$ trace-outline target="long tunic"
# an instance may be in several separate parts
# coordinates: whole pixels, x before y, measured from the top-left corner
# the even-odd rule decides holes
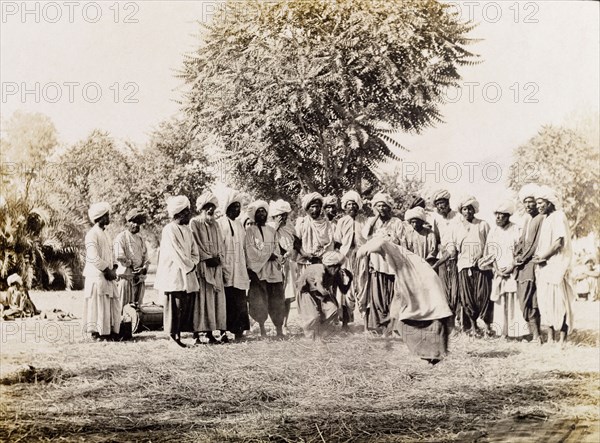
[[[224,287],[234,287],[238,289],[247,290],[249,287],[249,280],[246,265],[245,238],[246,232],[240,223],[236,220],[232,220],[225,216],[219,219],[218,221],[223,237],[225,245],[225,259],[223,263]]]
[[[523,263],[516,268],[517,292],[522,312],[525,320],[531,321],[539,317],[539,312],[537,298],[537,293],[535,279],[535,264],[532,260],[538,245],[540,231],[544,216],[539,214],[532,218],[528,213],[525,217],[525,222],[522,233],[516,252],[516,260]]]
[[[297,265],[296,261],[297,257],[297,252],[293,249],[295,233],[294,228],[287,223],[277,229],[275,222],[269,222],[268,225],[276,229],[278,236],[282,263],[283,281],[286,300],[293,300],[297,298],[297,288],[296,284],[297,274]]]
[[[522,313],[516,292],[517,284],[513,273],[506,278],[494,271],[490,298],[494,305],[494,327],[503,335],[513,337],[520,337],[529,333],[529,329]],[[492,257],[498,269],[513,267],[515,262],[515,252],[521,237],[520,227],[510,222],[504,227],[494,226],[488,235],[484,255]]]
[[[410,226],[406,230],[405,236],[402,245],[403,246],[410,251],[416,254],[427,261],[435,259],[437,254],[437,241],[434,232],[430,229],[424,227],[420,233]]]
[[[142,304],[145,291],[146,275],[134,275],[134,270],[140,268],[149,264],[145,242],[139,233],[134,234],[127,230],[117,235],[114,242],[114,250],[115,258],[118,263],[117,274],[119,278],[118,283],[119,293],[122,306],[132,303]]]
[[[112,244],[106,232],[96,224],[88,232],[85,237],[86,257],[86,262],[83,272],[85,278],[84,293],[84,332],[96,332],[100,335],[108,335],[112,333],[118,333],[120,329],[121,307],[117,285],[115,281],[108,281],[104,276],[103,271],[108,268],[113,269],[115,263]]]
[[[457,238],[460,227],[461,216],[455,211],[451,210],[446,217],[438,213],[431,213],[432,228],[438,240],[438,259],[445,252],[449,253],[450,258],[438,268],[438,273],[444,286],[449,306],[456,314],[459,306],[458,281],[458,274],[456,258],[457,254]]]
[[[564,320],[569,328],[573,328],[573,316],[571,304],[574,297],[574,293],[568,278],[568,273],[572,257],[572,246],[571,235],[567,219],[564,212],[558,210],[545,217],[542,225],[536,255],[546,253],[552,244],[559,238],[563,238],[563,245],[545,264],[537,266],[536,274],[538,302],[542,323],[557,329],[561,328]]]
[[[341,244],[339,251],[346,257],[345,267],[348,268],[353,275],[357,275],[359,263],[356,257],[356,252],[366,241],[362,233],[367,218],[360,214],[353,218],[349,215],[345,215],[338,220],[334,234],[335,241]],[[342,321],[353,322],[353,314],[358,296],[357,286],[352,282],[349,289],[345,292],[338,290],[336,296],[338,303],[341,308],[340,315]]]
[[[298,257],[297,261],[300,266],[299,272],[302,272],[305,267],[311,264],[309,257],[314,256],[320,259],[325,252],[333,250],[334,246],[334,230],[331,223],[325,218],[314,219],[308,215],[296,220],[295,233],[301,239],[302,243],[301,253]]]
[[[208,223],[197,217],[190,221],[190,228],[199,252],[199,262],[197,268],[197,274],[199,285],[199,291],[193,295],[191,308],[192,316],[191,321],[194,332],[204,332],[227,329],[226,322],[227,318],[225,293],[223,279],[223,264],[213,267],[207,266],[206,260],[215,257],[220,257],[221,263],[225,260],[224,243],[220,227],[216,222]]]

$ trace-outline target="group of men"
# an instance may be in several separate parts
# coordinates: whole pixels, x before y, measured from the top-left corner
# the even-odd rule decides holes
[[[166,201],[170,221],[162,230],[155,286],[164,296],[164,329],[178,346],[186,347],[180,334],[191,331],[198,343],[228,342],[227,330],[239,341],[250,328],[250,316],[258,323],[261,335],[266,335],[265,321],[270,317],[277,336],[283,336],[292,301],[296,300],[303,333],[315,339],[329,335],[339,321],[347,331],[357,307],[364,320],[364,329],[386,335],[398,330],[412,351],[435,364],[447,350],[448,335],[454,325],[469,334],[520,337],[532,333],[534,342],[541,343],[540,324],[550,327],[549,340],[554,341],[557,330],[563,343],[572,324],[572,291],[567,277],[571,258],[571,239],[568,224],[556,194],[549,186],[525,185],[518,195],[527,212],[523,228],[510,221],[516,205],[507,199],[495,207],[495,227],[476,217],[480,206],[473,196],[459,201],[456,211],[451,209],[449,191],[439,189],[430,199],[436,211],[427,210],[424,199],[416,196],[402,219],[393,215],[394,202],[388,193],[378,192],[370,201],[374,216],[365,217],[362,198],[357,191],[347,191],[341,198],[342,217],[337,214],[340,207],[337,197],[311,193],[302,198],[303,215],[291,226],[291,205],[284,201],[254,201],[242,210],[242,194],[232,190],[219,202],[212,192],[204,192],[195,202],[196,217],[187,196],[175,196]],[[94,225],[86,236],[85,330],[100,339],[119,332],[121,310],[125,304],[142,302],[148,265],[147,252],[139,231],[146,218],[137,208],[127,214],[127,228],[112,244],[105,231],[111,209],[106,202],[91,205],[88,216]],[[219,205],[223,216],[217,216]]]

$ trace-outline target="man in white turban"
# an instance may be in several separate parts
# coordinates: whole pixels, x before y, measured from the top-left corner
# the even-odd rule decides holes
[[[167,210],[172,220],[162,230],[159,256],[154,287],[165,296],[164,311],[164,331],[168,333],[173,342],[182,347],[187,347],[181,340],[181,332],[191,328],[187,321],[190,316],[190,306],[192,295],[199,290],[196,268],[199,261],[199,252],[189,225],[191,217],[190,203],[188,198],[184,196],[177,196],[167,200]]]
[[[550,342],[555,342],[555,331],[560,330],[559,341],[563,347],[566,341],[569,328],[573,328],[573,315],[571,303],[574,298],[574,293],[569,280],[569,273],[572,257],[572,246],[571,233],[568,221],[563,211],[556,208],[561,206],[557,193],[551,188],[545,186],[540,188],[536,197],[536,201],[539,212],[546,216],[542,223],[540,235],[535,255],[532,261],[537,264],[536,275],[538,304],[542,323],[550,328],[549,337]]]
[[[472,335],[478,334],[477,319],[481,318],[486,326],[486,334],[490,335],[493,316],[493,306],[490,302],[490,293],[493,274],[489,269],[479,269],[478,262],[483,254],[490,227],[488,223],[475,217],[479,209],[479,203],[474,197],[468,196],[460,201],[458,208],[462,217],[459,230],[456,239],[456,245],[458,253],[457,264],[460,311],[462,315],[462,329]]]
[[[412,229],[407,229],[402,246],[406,247],[410,251],[421,257],[431,265],[435,264],[437,252],[437,241],[434,232],[426,226],[427,220],[427,216],[424,208],[417,206],[405,212],[405,221],[409,224]]]
[[[0,298],[0,319],[7,320],[13,320],[17,318],[31,317],[40,313],[36,308],[30,297],[27,289],[23,284],[21,277],[16,273],[8,276],[6,281],[9,286],[6,295],[6,299]],[[7,309],[4,308],[6,304]]]
[[[199,286],[199,290],[192,295],[191,302],[191,323],[197,343],[201,343],[200,334],[204,335],[210,345],[219,342],[212,333],[216,330],[220,331],[220,341],[225,344],[229,341],[225,332],[227,328],[227,322],[226,299],[223,281],[223,262],[225,258],[225,246],[220,227],[214,217],[218,202],[216,197],[211,191],[206,191],[196,199],[196,208],[199,215],[191,219],[190,226],[199,254],[199,260],[196,270]]]
[[[487,238],[484,254],[480,262],[480,267],[490,266],[494,273],[490,298],[493,305],[493,313],[494,327],[502,338],[513,337],[520,337],[529,333],[527,322],[524,320],[516,292],[517,286],[514,276],[515,258],[514,254],[521,236],[520,229],[514,223],[510,222],[510,217],[514,212],[514,203],[509,199],[499,202],[494,211],[496,224],[491,230]]]
[[[126,229],[117,235],[114,242],[114,252],[118,265],[117,272],[119,293],[122,307],[131,303],[141,305],[145,292],[145,283],[148,267],[150,263],[148,257],[146,244],[140,232],[141,227],[146,221],[146,216],[139,208],[133,208],[126,214]]]
[[[249,314],[259,324],[261,336],[266,337],[265,322],[269,316],[276,329],[276,336],[283,337],[283,324],[285,313],[285,298],[283,282],[282,263],[277,232],[274,228],[266,224],[268,213],[268,205],[265,201],[257,200],[248,206],[248,215],[255,220],[255,224],[247,228],[246,235],[247,266],[250,279],[250,287],[248,293]]]
[[[222,207],[225,216],[218,219],[225,245],[225,258],[223,262],[223,275],[226,300],[227,320],[227,330],[233,333],[238,341],[243,339],[244,331],[250,330],[250,323],[246,298],[246,292],[249,288],[249,279],[247,269],[245,243],[246,232],[239,220],[241,212],[241,193],[231,189],[225,196]]]
[[[298,272],[300,275],[308,265],[321,262],[324,253],[334,249],[334,241],[333,237],[334,233],[333,227],[327,218],[324,217],[322,212],[323,202],[323,198],[321,194],[315,192],[305,195],[302,199],[302,205],[307,214],[303,217],[297,219],[295,228],[296,236],[301,240],[297,258]]]
[[[279,244],[279,252],[281,256],[283,277],[283,282],[285,297],[285,312],[283,324],[284,332],[287,328],[287,323],[292,304],[298,297],[296,281],[297,277],[297,262],[296,264],[297,253],[294,247],[294,243],[299,243],[299,239],[296,237],[294,229],[288,218],[292,210],[291,206],[287,201],[281,200],[271,201],[269,205],[269,217],[272,219],[267,224],[276,230]]]
[[[116,281],[117,277],[116,271],[117,267],[113,253],[113,245],[105,230],[110,221],[110,204],[102,202],[91,205],[88,211],[88,215],[93,226],[85,236],[86,260],[83,274],[85,278],[84,295],[84,331],[91,334],[92,339],[106,340],[117,336],[120,330],[121,314],[121,305]]]
[[[345,193],[342,197],[342,207],[346,215],[340,218],[336,226],[334,234],[335,245],[339,245],[339,251],[346,257],[346,265],[348,269],[353,275],[357,275],[359,262],[356,257],[356,252],[365,242],[362,231],[367,221],[365,216],[359,212],[362,208],[363,202],[358,192],[352,190]],[[337,300],[340,307],[340,318],[343,330],[349,330],[348,323],[354,322],[354,313],[357,297],[358,299],[358,288],[353,282],[347,292],[337,291]]]
[[[379,253],[375,252],[367,256],[368,264],[360,265],[361,271],[357,278],[360,294],[359,308],[365,315],[365,329],[387,335],[392,332],[387,328],[390,324],[389,308],[394,294],[394,273],[385,259]],[[371,200],[372,205],[376,215],[368,219],[363,227],[362,234],[367,241],[373,238],[383,238],[395,244],[400,245],[404,242],[405,233],[405,226],[402,220],[394,216],[392,212],[393,200],[388,193],[377,192]]]
[[[336,291],[347,292],[352,281],[352,274],[346,269],[341,268],[345,258],[343,254],[335,251],[329,251],[323,254],[322,263],[314,264],[307,266],[298,280],[298,285],[300,292],[298,300],[298,311],[305,336],[314,340],[321,340],[333,332],[334,325],[338,316],[338,305],[335,297]]]
[[[526,212],[521,237],[515,252],[517,291],[521,309],[525,321],[527,321],[529,328],[533,335],[532,343],[541,344],[540,315],[538,304],[535,274],[535,264],[532,260],[536,251],[544,215],[539,213],[536,202],[535,197],[538,191],[538,186],[534,184],[527,184],[520,189],[519,193],[519,197],[525,208]]]
[[[444,189],[433,192],[432,201],[437,213],[432,214],[432,227],[438,243],[438,258],[433,267],[438,273],[445,289],[449,307],[455,315],[460,314],[460,300],[458,292],[457,245],[457,238],[461,225],[461,218],[458,212],[451,210],[450,203],[450,193]]]

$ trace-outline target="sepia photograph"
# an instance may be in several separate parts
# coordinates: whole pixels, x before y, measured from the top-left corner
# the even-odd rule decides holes
[[[316,442],[598,443],[600,439],[600,2],[581,0],[202,0],[0,1],[0,442]]]

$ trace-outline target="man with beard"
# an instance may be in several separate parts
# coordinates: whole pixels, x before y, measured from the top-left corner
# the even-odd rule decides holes
[[[473,216],[479,212],[479,203],[474,197],[470,196],[462,200],[457,207],[462,217],[462,221],[457,239],[458,258],[457,262],[460,308],[462,312],[462,326],[464,331],[468,331],[472,335],[478,334],[477,319],[481,318],[486,326],[486,334],[490,335],[493,312],[493,307],[490,303],[490,294],[492,274],[489,270],[483,270],[478,267],[478,261],[482,257],[490,227],[487,222]]]
[[[530,330],[533,335],[533,342],[541,345],[540,324],[540,315],[538,306],[536,285],[535,278],[535,265],[532,260],[538,244],[541,225],[544,219],[544,215],[539,213],[535,198],[538,188],[536,184],[528,184],[523,186],[519,193],[519,197],[524,206],[526,211],[525,220],[520,240],[515,254],[517,289],[517,293],[524,319],[528,324]]]
[[[395,274],[381,254],[374,252],[367,256],[368,265],[361,264],[360,279],[361,294],[360,307],[361,312],[365,312],[365,326],[367,330],[372,330],[385,335],[389,334],[390,316],[389,306],[394,296],[394,284]],[[375,238],[382,238],[399,246],[404,241],[405,229],[403,221],[392,215],[393,200],[388,193],[379,192],[372,198],[372,205],[377,215],[368,219],[363,229],[362,236],[368,240]]]
[[[334,195],[329,195],[323,198],[323,211],[326,218],[332,225],[334,230],[337,223],[338,207],[338,198]]]
[[[241,196],[236,190],[229,190],[225,196],[222,207],[226,217],[221,217],[218,221],[223,236],[225,248],[225,258],[222,264],[226,302],[227,320],[227,330],[233,333],[238,341],[242,339],[244,332],[250,329],[246,292],[249,288],[249,281],[246,264],[245,237],[245,230],[237,220],[241,212]]]
[[[258,322],[262,338],[266,336],[265,322],[269,316],[276,329],[276,337],[283,337],[283,324],[285,313],[285,300],[281,256],[278,250],[279,245],[276,230],[270,226],[266,225],[268,214],[268,205],[266,201],[258,200],[249,205],[247,211],[250,218],[254,219],[255,224],[247,228],[246,235],[246,245],[248,273],[250,277],[250,287],[248,293],[249,312],[251,317]]]
[[[340,218],[336,226],[334,236],[335,242],[340,245],[339,251],[345,258],[346,266],[353,275],[357,275],[359,262],[356,257],[356,252],[366,241],[362,234],[362,230],[366,222],[365,216],[359,213],[363,203],[359,194],[352,190],[345,193],[342,197],[342,209],[345,211],[346,215]],[[340,318],[342,322],[342,330],[348,330],[348,323],[354,322],[354,311],[358,294],[356,287],[352,282],[347,292],[337,291],[337,300],[340,307]]]
[[[199,215],[190,221],[190,228],[199,251],[199,262],[197,268],[197,275],[199,283],[199,291],[192,297],[191,322],[198,343],[200,343],[199,334],[204,333],[210,345],[218,342],[212,331],[219,330],[221,334],[221,343],[227,343],[228,339],[225,333],[227,326],[226,300],[223,282],[223,271],[222,263],[225,257],[224,249],[225,247],[220,228],[215,220],[215,212],[218,202],[216,197],[208,190],[197,198],[196,205]]]
[[[457,256],[456,241],[457,231],[460,226],[460,217],[458,213],[450,209],[450,193],[446,190],[442,189],[437,191],[433,194],[432,199],[437,212],[433,214],[433,229],[438,242],[438,259],[432,268],[437,271],[445,290],[449,306],[453,313],[457,316],[459,306],[458,285]]]
[[[155,282],[155,288],[164,294],[166,298],[164,306],[164,331],[168,333],[173,342],[182,347],[187,347],[181,340],[181,334],[187,320],[192,295],[200,288],[195,270],[199,260],[199,253],[191,231],[188,225],[191,218],[190,203],[188,198],[184,196],[174,196],[167,201],[167,211],[171,220],[162,230],[160,249]]]
[[[110,223],[110,206],[106,201],[90,205],[88,212],[89,219],[94,224],[85,237],[86,259],[83,274],[85,278],[84,297],[84,331],[91,334],[92,339],[106,340],[119,334],[122,308],[116,283],[117,276],[116,272],[117,266],[114,259],[112,244],[105,230],[106,226]]]
[[[131,303],[138,305],[142,304],[145,291],[145,284],[146,276],[149,264],[146,245],[144,240],[140,233],[140,228],[146,221],[146,216],[140,209],[134,208],[127,213],[126,218],[126,230],[117,235],[114,244],[114,249],[115,257],[119,265],[117,269],[119,293],[122,307]]]

